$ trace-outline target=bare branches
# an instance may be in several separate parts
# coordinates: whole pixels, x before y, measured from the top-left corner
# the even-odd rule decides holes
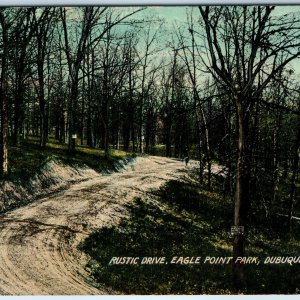
[[[261,83],[259,93],[271,80],[278,71],[300,55],[300,36],[299,32],[300,25],[300,21],[294,18],[292,22],[285,19],[276,19],[272,18],[272,13],[275,7],[245,7],[241,8],[237,7],[231,8],[227,7],[222,10],[218,8],[199,7],[200,12],[205,25],[205,33],[208,46],[212,69],[225,84],[229,86],[234,92],[238,91],[244,95],[251,93],[252,88],[256,84],[259,73],[263,70],[269,73],[269,76],[265,78],[265,82]],[[285,55],[285,60],[279,65],[277,58]],[[231,59],[235,59],[235,65],[233,69]],[[269,68],[270,64],[277,67]]]

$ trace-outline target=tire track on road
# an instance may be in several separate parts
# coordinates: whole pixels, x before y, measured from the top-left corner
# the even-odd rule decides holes
[[[149,157],[147,158],[138,158],[135,166],[120,173],[115,173],[109,176],[98,176],[90,180],[82,182],[73,186],[69,189],[54,196],[37,201],[26,206],[4,214],[0,218],[0,294],[5,295],[86,295],[109,294],[107,290],[100,290],[90,285],[87,280],[89,275],[84,268],[88,258],[77,249],[78,244],[91,233],[94,229],[115,224],[128,214],[125,205],[141,194],[157,189],[168,180],[176,178],[186,172],[183,163],[177,160],[159,157]]]

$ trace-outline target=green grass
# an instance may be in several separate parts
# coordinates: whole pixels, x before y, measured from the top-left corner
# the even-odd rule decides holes
[[[75,154],[69,155],[67,151],[67,145],[60,143],[54,139],[50,139],[44,150],[41,150],[38,143],[38,138],[34,137],[30,137],[23,141],[20,147],[9,147],[9,172],[6,176],[5,179],[16,181],[25,181],[27,180],[38,171],[46,159],[52,158],[57,158],[64,163],[68,165],[74,165],[78,166],[85,165],[99,172],[110,169],[114,170],[114,163],[121,158],[129,157],[130,154],[123,151],[113,150],[110,151],[110,155],[107,159],[104,155],[104,151],[100,149],[96,149],[77,145]]]
[[[131,256],[135,257],[158,256],[165,256],[168,262],[174,256],[231,256],[231,249],[232,239],[230,235],[230,227],[232,223],[232,202],[229,198],[220,196],[218,191],[208,191],[191,180],[185,180],[184,182],[170,181],[155,195],[136,199],[133,204],[129,206],[130,217],[122,220],[120,224],[109,228],[99,229],[89,236],[79,248],[89,254],[90,260],[87,266],[91,273],[95,285],[101,288],[111,288],[125,294],[232,294],[240,293],[249,294],[294,293],[299,289],[300,279],[300,265],[263,265],[264,258],[268,256],[298,256],[300,251],[300,237],[297,233],[291,240],[287,239],[283,230],[274,232],[267,223],[263,223],[260,216],[250,218],[252,222],[247,229],[246,237],[247,243],[247,256],[258,256],[261,261],[260,265],[245,265],[245,286],[239,289],[234,286],[232,278],[232,264],[224,265],[173,265],[169,264],[159,265],[107,265],[113,256]],[[295,232],[299,232],[299,226],[295,226]]]

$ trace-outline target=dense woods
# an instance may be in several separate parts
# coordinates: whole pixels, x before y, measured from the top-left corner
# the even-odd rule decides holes
[[[102,149],[108,158],[112,148],[126,151],[179,158],[189,157],[199,161],[198,175],[200,183],[211,189],[215,183],[211,165],[215,163],[223,167],[221,188],[224,194],[232,197],[232,225],[245,227],[245,233],[250,219],[259,218],[268,226],[283,229],[292,237],[294,217],[299,211],[297,192],[299,181],[300,113],[298,72],[300,49],[300,16],[297,12],[282,14],[276,7],[238,7],[225,6],[221,7],[196,7],[186,9],[186,22],[165,26],[171,20],[164,20],[148,12],[151,8],[120,8],[98,7],[66,8],[0,8],[0,83],[1,141],[0,172],[3,177],[11,171],[8,162],[9,146],[21,146],[26,139],[33,136],[39,138],[40,151],[44,150],[50,137],[68,145],[70,155],[81,145]],[[233,239],[233,257],[245,256],[245,234],[236,234]],[[236,280],[243,281],[242,264],[236,267]]]

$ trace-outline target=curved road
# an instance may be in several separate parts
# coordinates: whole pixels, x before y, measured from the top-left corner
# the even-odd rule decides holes
[[[134,197],[161,186],[165,181],[182,175],[185,171],[183,162],[160,157],[151,157],[147,158],[138,158],[135,166],[131,166],[125,171],[107,176],[99,176],[73,186],[69,189],[54,196],[37,201],[29,205],[7,213],[0,217],[0,295],[85,295],[108,294],[108,291],[99,290],[89,285],[87,281],[88,275],[84,269],[87,259],[85,255],[77,250],[77,246],[93,229],[117,223],[121,218],[127,214],[124,204],[132,201]]]

